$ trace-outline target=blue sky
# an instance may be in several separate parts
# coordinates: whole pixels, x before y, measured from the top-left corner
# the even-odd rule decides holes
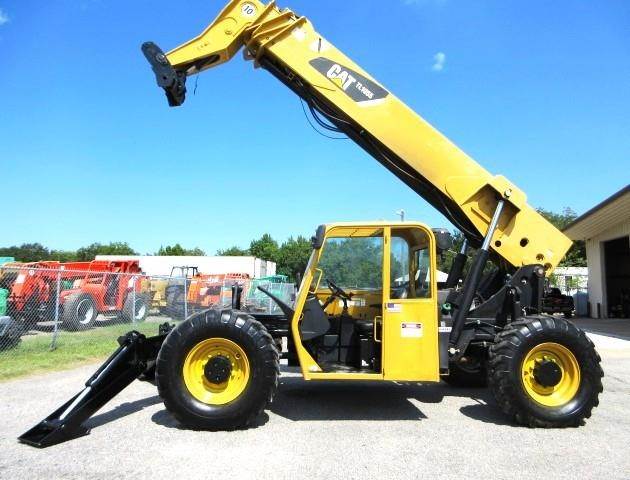
[[[167,50],[198,34],[222,8],[224,1],[0,0],[0,172],[4,203],[0,246],[37,241],[53,248],[71,249],[93,242],[126,241],[143,253],[177,242],[212,252],[234,244],[243,246],[267,231],[280,240],[296,234],[310,235],[317,225],[324,222],[396,218],[395,211],[404,207],[408,217],[437,226],[449,226],[440,215],[350,141],[328,141],[309,128],[297,98],[264,71],[255,71],[240,58],[200,76],[197,89],[180,109],[169,109],[139,48],[142,42],[151,39]],[[309,17],[321,33],[493,173],[503,173],[528,194],[530,204],[558,211],[568,205],[580,214],[628,183],[630,166],[630,1],[619,1],[392,0],[386,1],[280,0],[281,4]]]

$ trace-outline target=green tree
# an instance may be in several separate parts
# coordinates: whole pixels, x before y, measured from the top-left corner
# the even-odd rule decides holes
[[[217,255],[222,256],[250,256],[250,253],[248,249],[243,249],[237,246],[234,246],[223,250],[219,250],[217,251]]]
[[[205,252],[198,248],[188,249],[184,248],[178,243],[174,244],[176,245],[163,247],[162,245],[156,254],[156,255],[161,256],[205,256]]]
[[[575,241],[570,249],[558,266],[577,267],[582,267],[586,266],[586,250],[584,241]],[[538,212],[558,229],[562,230],[572,223],[577,218],[577,214],[572,209],[567,207],[563,211],[562,213],[556,213],[540,208],[537,209]]]
[[[381,238],[359,237],[357,238],[343,238],[327,240],[318,266],[323,272],[323,279],[328,279],[343,287],[378,288],[382,286],[382,274],[383,244]]]
[[[291,237],[280,246],[277,258],[277,273],[288,276],[292,280],[296,281],[301,274],[305,271],[312,249],[311,243],[303,235],[296,238]]]
[[[61,262],[70,262],[77,261],[77,252],[75,251],[55,250],[51,250],[50,255],[50,259]]]
[[[565,228],[577,218],[577,214],[570,207],[565,207],[562,212],[563,213],[558,213],[543,209],[544,208],[537,208],[537,212],[545,218],[557,228],[561,230]]]
[[[16,261],[25,262],[30,262],[46,260],[50,260],[50,250],[39,243],[27,243],[19,246],[15,246],[0,248],[0,256],[14,257]]]
[[[264,260],[276,262],[278,261],[279,248],[278,244],[270,235],[266,233],[260,239],[251,241],[249,251],[252,256]]]
[[[96,255],[138,255],[126,242],[112,242],[106,245],[98,243],[94,243],[86,247],[80,248],[77,252],[76,258],[80,261],[90,261],[95,259]]]

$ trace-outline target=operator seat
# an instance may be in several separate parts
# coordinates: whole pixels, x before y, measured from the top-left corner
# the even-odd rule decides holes
[[[331,326],[329,318],[316,295],[308,294],[303,310],[303,316],[299,326],[300,334],[302,340],[305,341],[324,336],[329,331]]]
[[[355,320],[355,330],[359,335],[367,337],[373,336],[374,328],[374,320]]]

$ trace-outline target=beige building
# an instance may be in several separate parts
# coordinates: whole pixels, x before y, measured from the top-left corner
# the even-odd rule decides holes
[[[630,318],[630,184],[581,216],[563,230],[573,241],[584,240],[586,244],[587,263],[589,272],[588,290],[591,318],[604,318],[619,317]]]

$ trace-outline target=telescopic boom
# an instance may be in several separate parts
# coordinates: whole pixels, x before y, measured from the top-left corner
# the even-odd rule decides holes
[[[489,230],[494,213],[501,199],[504,203],[501,217],[489,243],[490,251],[514,268],[537,264],[544,265],[548,275],[561,260],[571,245],[571,241],[527,204],[525,194],[504,176],[491,174],[472,159],[318,33],[309,20],[287,9],[279,9],[273,0],[267,4],[255,0],[232,0],[203,33],[166,54],[151,42],[143,44],[143,52],[153,67],[159,86],[165,90],[170,106],[179,106],[185,101],[186,78],[229,61],[243,48],[247,59],[269,71],[304,100],[323,127],[343,132],[444,215],[465,235],[471,246],[480,247]]]

